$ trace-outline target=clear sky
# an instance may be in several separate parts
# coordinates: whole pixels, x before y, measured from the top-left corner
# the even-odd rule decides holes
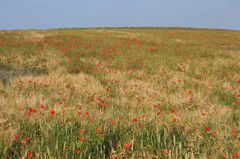
[[[0,30],[5,29],[25,29],[29,28],[42,29],[51,28],[74,27],[104,27],[127,26],[145,26],[180,27],[196,27],[207,28],[240,29],[240,0],[0,0]]]

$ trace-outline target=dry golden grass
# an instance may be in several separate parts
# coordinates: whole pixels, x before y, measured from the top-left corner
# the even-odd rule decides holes
[[[115,28],[113,29],[73,29],[38,31],[34,30],[16,31],[0,31],[0,122],[0,158],[22,158],[29,157],[27,152],[33,152],[33,158],[166,158],[222,158],[225,153],[230,158],[236,158],[239,152],[240,130],[240,109],[239,104],[240,80],[240,31],[193,29],[182,29],[172,28],[168,29],[152,28]],[[79,134],[80,129],[85,129],[87,133]],[[79,138],[84,136],[85,140],[79,142]],[[31,141],[24,141],[29,137]],[[130,147],[123,146],[130,143]],[[95,131],[100,128],[100,132]],[[16,134],[20,138],[15,138]],[[80,150],[80,155],[76,152]]]

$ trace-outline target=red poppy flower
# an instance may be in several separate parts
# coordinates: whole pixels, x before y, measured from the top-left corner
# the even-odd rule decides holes
[[[205,130],[205,132],[209,132],[210,130],[211,129],[207,127],[203,130]]]
[[[138,126],[141,127],[142,127],[142,123],[140,122],[138,122]]]
[[[174,118],[173,117],[172,122],[176,122],[177,120],[178,119]]]
[[[76,152],[77,155],[80,155],[81,152],[80,149],[77,149]]]
[[[19,139],[19,136],[17,135],[15,135],[15,139]]]
[[[38,110],[31,108],[30,109],[29,107],[29,112],[34,113]]]
[[[164,148],[163,153],[164,155],[168,155],[169,154],[169,150],[165,149]]]
[[[25,141],[30,141],[32,139],[30,138],[26,138]]]
[[[217,136],[217,132],[215,131],[213,131],[212,134],[213,137],[216,137]]]
[[[86,112],[85,115],[88,116],[91,114],[88,112]]]
[[[55,110],[51,110],[50,113],[51,117],[53,117],[54,116],[56,111]]]
[[[240,105],[240,99],[239,101],[235,101],[234,104],[236,105]]]
[[[115,122],[117,121],[113,120],[111,121],[112,125],[115,125],[117,123]]]
[[[131,146],[131,144],[124,144],[124,146],[123,144],[124,148],[129,149]]]
[[[225,158],[227,158],[227,154],[225,152],[223,155],[223,158],[227,159]]]
[[[234,153],[234,157],[240,157],[240,153],[236,152]]]
[[[82,134],[86,131],[83,129],[82,129],[80,130],[80,134]]]
[[[175,112],[175,108],[173,107],[171,107],[171,113],[174,114]]]
[[[238,92],[237,97],[240,97],[240,93],[239,94]]]
[[[32,113],[36,113],[37,111],[37,110],[30,107],[27,113],[27,117],[29,117]]]
[[[133,118],[132,121],[133,122],[137,122],[139,120],[137,118]]]
[[[97,128],[97,130],[96,128],[97,134],[101,134],[101,128]]]
[[[106,102],[100,101],[102,102],[97,105],[100,107],[106,107],[107,103],[106,105]]]
[[[236,83],[240,84],[240,79],[236,81],[238,82]]]
[[[28,151],[27,154],[27,156],[31,158],[33,155],[32,151]]]
[[[232,132],[231,130],[232,134],[232,135],[236,135],[237,131],[236,128],[232,128]]]
[[[78,111],[77,114],[79,116],[83,113],[80,111]]]
[[[79,139],[82,143],[85,139],[84,137],[80,137]]]

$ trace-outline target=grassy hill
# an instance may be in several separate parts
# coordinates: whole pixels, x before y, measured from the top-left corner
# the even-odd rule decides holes
[[[126,158],[144,158],[148,159],[157,158],[177,158],[238,158],[240,154],[240,31],[181,28],[100,28],[96,29],[68,29],[0,31],[0,158],[64,158],[68,159],[75,158],[109,158],[113,159]]]

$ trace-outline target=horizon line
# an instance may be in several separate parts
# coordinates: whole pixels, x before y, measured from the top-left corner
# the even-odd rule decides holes
[[[143,28],[148,29],[146,28],[152,29],[150,28],[169,29],[195,29],[212,30],[217,30],[234,31],[240,31],[240,29],[232,29],[209,27],[197,27],[179,26],[91,26],[87,27],[58,27],[40,28],[27,28],[5,29],[1,29],[0,27],[0,31],[10,31],[27,30],[53,30],[70,29],[112,29],[123,28],[121,29],[128,28],[132,28],[139,29]]]

